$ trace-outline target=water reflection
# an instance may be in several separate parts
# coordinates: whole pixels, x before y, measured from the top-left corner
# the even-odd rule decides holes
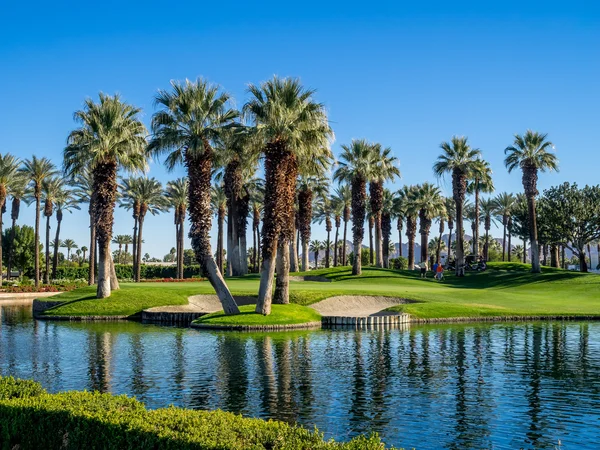
[[[127,323],[50,323],[33,321],[27,305],[0,305],[0,373],[40,380],[49,390],[86,389],[134,395],[153,408],[170,404],[201,409],[219,408],[250,416],[283,420],[320,428],[329,437],[344,439],[377,430],[389,445],[424,448],[554,448],[560,440],[565,448],[599,448],[600,442],[598,405],[600,398],[600,323],[540,323],[489,325],[418,326],[403,330],[346,331],[342,330],[260,334],[201,333],[194,330]]]

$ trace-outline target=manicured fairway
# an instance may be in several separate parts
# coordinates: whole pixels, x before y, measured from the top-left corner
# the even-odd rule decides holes
[[[600,275],[584,274],[555,269],[543,268],[543,274],[533,275],[528,272],[528,266],[511,263],[492,263],[485,273],[469,273],[465,278],[456,278],[449,274],[441,284],[433,279],[421,280],[416,272],[365,268],[361,277],[352,277],[350,267],[312,271],[309,275],[320,275],[331,279],[332,283],[316,282],[291,282],[291,301],[304,306],[335,295],[378,295],[400,297],[417,301],[415,303],[393,307],[421,318],[435,318],[519,315],[600,315]],[[94,288],[86,288],[52,297],[51,301],[66,299],[69,303],[47,312],[56,315],[129,315],[154,306],[186,304],[188,295],[215,293],[208,282],[193,283],[151,283],[125,284],[108,299],[98,300],[93,298]],[[234,295],[256,295],[258,288],[258,276],[251,275],[240,279],[228,279],[228,284]]]

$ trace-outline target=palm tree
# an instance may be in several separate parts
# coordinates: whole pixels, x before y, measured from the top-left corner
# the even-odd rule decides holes
[[[129,178],[122,180],[121,194],[119,206],[132,211],[132,217],[134,221],[132,241],[132,253],[133,277],[135,281],[137,272],[138,256],[137,247],[138,249],[138,233],[141,202],[141,197],[142,195],[140,183],[141,179],[140,177],[129,177]]]
[[[351,188],[348,184],[344,184],[335,189],[335,201],[340,204],[343,210],[342,216],[344,221],[343,238],[343,245],[340,250],[341,250],[341,265],[345,266],[347,262],[346,254],[347,242],[347,225],[351,218],[352,192]]]
[[[218,225],[216,263],[221,274],[224,274],[224,242],[223,244],[224,236],[224,224],[228,206],[228,202],[229,200],[223,185],[211,187],[211,205],[213,212],[217,218]],[[230,215],[227,222],[234,220]],[[228,260],[228,265],[231,263]]]
[[[24,161],[23,165],[19,170],[29,182],[36,207],[35,230],[35,245],[34,266],[35,286],[39,288],[40,278],[40,271],[39,267],[40,249],[39,245],[40,235],[40,214],[42,191],[42,185],[45,180],[53,176],[57,173],[56,168],[52,162],[46,158],[39,158],[34,155],[32,158]]]
[[[441,251],[446,250],[446,245],[444,241],[439,237],[435,237],[429,241],[428,248],[428,249],[431,254],[435,254],[435,262],[439,264],[441,259]]]
[[[54,210],[54,203],[60,195],[60,193],[63,188],[63,182],[61,178],[55,177],[45,179],[42,185],[42,194],[44,202],[44,215],[46,218],[46,241],[44,281],[45,284],[49,284],[50,280],[50,220]]]
[[[392,181],[396,176],[400,177],[400,171],[397,165],[399,160],[391,154],[391,148],[383,148],[379,143],[372,144],[371,153],[371,166],[369,182],[369,186],[371,213],[374,220],[376,265],[378,267],[383,267],[383,256],[381,219],[383,199],[383,183],[389,180]]]
[[[474,206],[475,212],[474,235],[474,242],[473,253],[478,256],[479,252],[479,228],[480,206],[480,193],[491,193],[494,191],[494,187],[492,177],[492,171],[488,162],[481,159],[479,159],[475,165],[472,176],[467,185],[467,193],[475,195],[475,202]]]
[[[266,315],[270,313],[275,262],[278,249],[283,256],[282,261],[288,261],[279,268],[275,301],[286,304],[289,300],[288,286],[289,256],[289,244],[293,238],[295,190],[299,169],[317,165],[326,168],[332,157],[328,142],[333,136],[323,105],[313,100],[314,91],[304,89],[298,80],[274,78],[258,86],[250,84],[248,90],[252,97],[244,106],[244,111],[256,127],[256,134],[263,145],[265,176],[265,194],[262,247],[263,263],[256,312]]]
[[[402,237],[403,223],[406,216],[406,209],[407,203],[406,192],[404,189],[400,189],[396,194],[394,198],[393,212],[393,216],[397,219],[397,227],[399,241],[398,242],[398,257],[402,257]]]
[[[81,267],[81,253],[82,253],[81,249],[77,249],[75,253],[77,256],[77,258],[78,266]]]
[[[90,233],[89,262],[88,285],[92,285],[95,283],[96,257],[96,249],[97,245],[95,220],[94,211],[94,200],[95,198],[93,176],[88,167],[84,167],[73,177],[72,184],[74,187],[74,192],[80,203],[88,203],[89,225]]]
[[[448,238],[448,242],[446,246],[448,252],[447,259],[448,263],[451,259],[452,241],[453,232],[456,216],[456,212],[454,199],[450,197],[446,197],[444,200],[446,212],[446,216],[445,217],[447,221],[449,233]]]
[[[146,144],[146,129],[139,117],[141,110],[121,100],[120,95],[110,96],[100,92],[98,104],[91,99],[86,100],[83,109],[74,114],[75,119],[81,126],[70,133],[64,153],[64,167],[67,174],[72,176],[81,173],[87,166],[93,175],[94,215],[98,246],[98,277],[97,298],[105,298],[111,295],[111,290],[119,288],[110,251],[113,229],[114,213],[117,197],[117,174],[120,169],[130,171],[144,170],[146,166],[146,156],[144,152]]]
[[[375,219],[371,209],[369,198],[368,197],[367,208],[367,214],[369,233],[369,264],[372,265],[374,264],[374,249],[373,230],[375,226]]]
[[[445,211],[445,204],[439,188],[429,183],[425,183],[417,186],[412,199],[409,205],[409,214],[416,216],[418,215],[420,224],[419,231],[421,235],[421,250],[420,261],[428,261],[428,249],[429,235],[433,219],[442,215]]]
[[[188,80],[184,83],[171,81],[171,92],[160,90],[154,100],[160,109],[152,118],[152,127],[154,134],[148,149],[150,154],[159,155],[167,153],[166,165],[169,170],[180,164],[186,165],[188,176],[188,207],[191,225],[189,234],[197,261],[213,286],[226,314],[238,314],[239,310],[220,272],[212,255],[210,243],[211,217],[211,173],[215,156],[213,146],[225,130],[238,115],[237,111],[229,107],[230,96],[205,80],[199,78],[195,83]]]
[[[547,135],[529,130],[523,135],[515,134],[514,144],[505,149],[505,164],[509,173],[519,166],[522,171],[522,181],[527,202],[530,234],[529,238],[532,255],[532,273],[540,273],[540,267],[536,217],[536,204],[538,172],[544,172],[554,170],[558,171],[558,161],[555,155],[549,151],[554,145],[546,139]]]
[[[316,197],[324,197],[329,189],[329,182],[327,178],[323,176],[309,176],[301,175],[297,183],[298,199],[298,228],[300,232],[302,247],[302,255],[301,270],[305,271],[309,270],[309,245],[311,234],[311,220],[313,217],[313,204]]]
[[[184,227],[188,197],[188,181],[184,178],[180,178],[168,182],[165,195],[170,205],[174,210],[174,222],[176,229],[176,259],[177,263],[176,274],[176,279],[183,279],[183,268],[184,232]]]
[[[372,147],[370,143],[363,139],[358,140],[354,139],[350,145],[341,145],[342,153],[339,158],[338,167],[334,174],[334,180],[350,184],[352,196],[352,201],[351,206],[353,226],[353,247],[354,256],[352,275],[361,275],[361,257],[362,243],[364,236],[364,225],[366,213],[366,184],[371,175]]]
[[[263,208],[263,192],[256,191],[251,199],[252,222],[253,234],[253,272],[258,274],[260,263],[260,224]]]
[[[16,229],[16,223],[19,217],[21,201],[26,196],[27,190],[27,180],[20,172],[13,180],[13,181],[9,186],[9,193],[12,197],[11,210],[11,218],[12,222],[11,233],[11,237],[8,248],[9,250],[7,265],[7,273],[10,274],[12,269],[12,263],[14,250],[13,245],[15,241]]]
[[[323,246],[322,242],[318,240],[314,240],[310,242],[310,246],[309,248],[312,253],[313,251],[315,263],[315,269],[318,269],[318,261],[319,251],[322,250]]]
[[[82,257],[84,261],[86,258],[86,254],[88,250],[88,247],[84,246],[83,247],[82,245],[81,250],[83,254]]]
[[[388,189],[384,189],[381,216],[381,223],[383,247],[383,268],[389,268],[389,260],[390,248],[391,246],[393,252],[393,244],[390,240],[391,234],[391,224],[392,218],[395,212],[394,207],[395,209],[394,199],[392,194]]]
[[[118,235],[113,238],[112,243],[118,245],[118,251],[117,262],[118,264],[122,264],[122,250],[128,237],[127,235]]]
[[[415,240],[417,228],[417,221],[418,209],[414,204],[418,187],[416,186],[405,186],[399,191],[398,195],[404,199],[404,205],[406,217],[406,235],[408,239],[408,253],[407,257],[409,270],[414,270],[415,260]]]
[[[456,276],[464,276],[463,230],[463,208],[467,186],[467,180],[473,177],[474,171],[478,163],[480,152],[478,149],[472,149],[469,145],[466,137],[460,137],[454,136],[450,142],[443,142],[440,146],[443,152],[439,157],[433,168],[434,173],[439,177],[443,176],[446,173],[452,173],[453,196],[456,210],[456,225],[457,235],[456,258]]]
[[[341,225],[342,216],[344,212],[344,206],[335,195],[329,198],[331,206],[332,213],[334,218],[335,228],[336,229],[333,247],[334,251],[333,263],[334,267],[338,266],[340,259],[339,242],[339,229]]]
[[[80,209],[79,204],[78,206],[79,201],[75,196],[73,190],[62,188],[58,191],[54,201],[54,208],[56,212],[57,226],[55,236],[56,241],[60,240],[60,231],[63,218],[64,212],[72,212],[73,209]],[[56,279],[57,275],[58,257],[58,247],[55,247],[54,250],[52,266],[52,279]]]
[[[515,205],[515,198],[513,194],[505,192],[497,195],[494,199],[495,212],[499,220],[501,220],[503,225],[502,261],[505,261],[506,252],[507,248],[506,242],[507,236],[507,228],[513,209]],[[510,255],[508,259],[510,262]]]
[[[228,129],[221,134],[216,150],[217,159],[216,164],[220,169],[215,178],[218,183],[222,181],[227,199],[227,271],[229,276],[240,276],[247,274],[247,263],[245,259],[246,250],[242,251],[242,240],[245,240],[245,234],[249,196],[244,188],[248,181],[253,179],[258,162],[259,146],[253,141],[253,133],[251,128],[236,124],[236,126]],[[240,229],[244,227],[244,233]]]
[[[19,170],[20,160],[12,155],[8,153],[4,155],[0,155],[0,286],[2,286],[2,243],[3,213],[6,208],[6,199],[10,192],[11,187],[14,183],[19,184],[20,182]],[[8,278],[10,278],[10,273],[8,273]]]
[[[489,232],[491,228],[491,224],[495,223],[494,218],[497,212],[497,208],[495,200],[491,198],[481,200],[481,209],[482,215],[484,219],[484,224],[485,236],[484,245],[483,256],[486,261],[489,260],[489,248],[490,244],[489,239]]]
[[[139,282],[141,279],[141,257],[143,238],[143,226],[146,215],[149,211],[153,216],[166,210],[168,206],[161,183],[154,178],[141,177],[136,184],[138,189],[139,208],[138,227],[136,250],[136,255],[137,259],[135,267],[135,281]]]
[[[62,243],[62,247],[67,249],[67,260],[70,261],[70,254],[72,249],[77,249],[78,247],[76,243],[71,239],[65,239]]]
[[[326,195],[317,199],[313,220],[321,225],[325,221],[326,231],[327,235],[326,242],[330,242],[330,234],[332,230],[332,224],[331,217],[333,213],[333,209],[331,203],[331,201],[327,195]],[[331,245],[330,245],[325,248],[325,268],[329,268],[330,249]]]

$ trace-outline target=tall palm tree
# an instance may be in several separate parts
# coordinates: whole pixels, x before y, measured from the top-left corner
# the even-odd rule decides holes
[[[113,238],[112,243],[118,245],[118,249],[117,262],[118,264],[122,264],[122,253],[123,247],[128,236],[126,235],[118,235]]]
[[[224,223],[227,212],[229,199],[224,186],[211,186],[211,205],[213,212],[217,218],[217,242],[216,263],[221,274],[224,274]],[[228,221],[234,220],[230,215]]]
[[[20,173],[18,173],[9,186],[9,193],[12,197],[11,208],[11,218],[12,222],[10,243],[8,247],[9,251],[7,263],[7,273],[10,274],[12,269],[12,262],[14,254],[13,242],[15,242],[16,228],[16,223],[19,217],[21,202],[26,195],[27,191],[27,179]]]
[[[509,220],[512,214],[512,211],[515,205],[515,198],[513,194],[504,192],[497,195],[494,199],[495,212],[499,219],[502,223],[503,227],[502,258],[502,262],[506,260],[507,242],[507,232]],[[510,262],[510,255],[508,259]]]
[[[135,281],[137,272],[138,256],[138,233],[142,191],[140,185],[141,177],[129,177],[129,178],[122,180],[120,201],[119,206],[124,208],[129,211],[132,211],[132,217],[134,221],[132,241],[132,253],[133,277]]]
[[[490,245],[489,238],[489,233],[491,228],[491,224],[495,223],[494,218],[497,212],[497,208],[495,200],[491,198],[481,200],[481,210],[484,221],[485,238],[484,243],[483,256],[486,261],[489,260],[489,249]]]
[[[352,275],[361,275],[361,257],[362,243],[364,236],[364,225],[366,213],[366,183],[371,178],[372,145],[364,139],[354,139],[350,145],[341,145],[342,152],[339,158],[338,167],[334,173],[334,180],[349,184],[351,186],[352,200],[351,206],[353,226],[353,247],[354,256]]]
[[[142,177],[138,181],[137,185],[138,191],[139,207],[138,228],[136,248],[136,255],[137,259],[135,267],[135,281],[139,282],[141,279],[141,260],[143,237],[143,227],[146,215],[149,211],[152,215],[156,215],[164,211],[169,207],[163,191],[162,184],[154,178]]]
[[[334,251],[333,262],[334,267],[337,267],[340,262],[340,256],[341,256],[339,244],[339,230],[341,226],[342,216],[344,212],[344,206],[335,195],[328,198],[331,204],[332,214],[334,218],[335,230],[335,235],[333,247]]]
[[[389,268],[389,259],[390,247],[393,247],[393,243],[390,241],[392,224],[392,218],[395,212],[394,207],[395,209],[394,199],[392,193],[388,189],[384,189],[383,196],[381,216],[382,243],[383,261],[383,268]]]
[[[90,235],[88,285],[92,285],[95,283],[96,259],[96,249],[97,245],[95,220],[94,211],[94,200],[95,198],[93,177],[92,173],[88,167],[83,167],[74,176],[71,182],[74,188],[74,192],[80,203],[88,203],[89,227]]]
[[[323,249],[323,245],[321,241],[317,240],[310,241],[310,245],[309,249],[314,255],[315,265],[315,269],[318,269],[318,262],[319,252]]]
[[[81,250],[83,254],[82,257],[84,261],[86,258],[86,254],[88,250],[88,247],[87,246],[83,246],[82,245]]]
[[[313,216],[313,220],[321,225],[324,221],[325,222],[327,238],[326,237],[326,242],[330,242],[330,236],[332,229],[332,220],[333,210],[332,206],[331,201],[327,194],[323,196],[318,198],[317,197],[315,211]],[[325,268],[329,268],[330,264],[329,265],[330,252],[331,244],[325,248]]]
[[[383,186],[386,181],[391,181],[396,177],[400,177],[400,171],[398,167],[398,158],[392,155],[391,148],[383,148],[379,143],[372,144],[371,153],[371,168],[370,173],[369,186],[371,213],[374,220],[376,265],[378,267],[383,267],[383,255],[382,238],[381,219],[383,200]]]
[[[261,256],[260,253],[260,225],[263,208],[263,191],[256,191],[251,199],[252,222],[253,236],[253,254],[252,258],[253,262],[253,272],[258,274],[259,270]]]
[[[398,232],[398,257],[401,257],[403,255],[402,244],[402,237],[403,223],[406,217],[406,212],[407,202],[406,193],[405,189],[400,189],[396,194],[394,198],[393,215],[397,220],[397,224],[396,228]]]
[[[42,193],[44,204],[44,215],[46,218],[46,231],[45,260],[44,283],[49,285],[50,279],[50,219],[54,212],[55,201],[57,200],[63,187],[63,178],[53,177],[45,179],[42,185]]]
[[[324,106],[313,99],[314,91],[304,88],[297,79],[283,79],[276,77],[259,85],[250,84],[248,90],[252,98],[244,105],[244,112],[253,122],[256,127],[256,135],[263,144],[265,176],[265,194],[262,247],[263,265],[256,310],[259,314],[269,314],[271,307],[273,277],[275,269],[275,261],[278,249],[287,261],[287,267],[284,263],[279,269],[275,301],[286,304],[289,300],[288,283],[289,278],[286,274],[289,270],[289,244],[293,238],[295,190],[299,169],[316,164],[326,167],[332,158],[328,143],[333,137],[333,133],[328,123]]]
[[[313,217],[313,205],[316,198],[324,197],[329,187],[329,180],[324,176],[311,176],[301,175],[298,180],[297,184],[298,198],[298,227],[300,232],[302,247],[302,253],[301,270],[305,271],[309,270],[309,246],[311,235],[311,221]]]
[[[65,239],[62,243],[62,247],[67,249],[67,261],[70,261],[70,254],[72,249],[77,249],[78,247],[74,240],[70,239]]]
[[[62,187],[57,193],[56,197],[54,200],[54,207],[56,214],[57,225],[55,235],[55,240],[60,240],[60,233],[64,212],[72,212],[73,208],[79,210],[79,201],[76,197],[73,190]],[[58,247],[55,247],[54,250],[52,266],[52,279],[56,279],[57,275],[58,259]]]
[[[39,288],[40,278],[40,270],[39,266],[40,250],[39,244],[40,238],[40,213],[42,193],[42,185],[45,180],[55,175],[57,172],[55,165],[47,158],[39,158],[34,155],[33,157],[24,161],[23,165],[19,170],[27,179],[31,188],[36,207],[35,230],[35,244],[34,266],[35,286]]]
[[[345,266],[347,262],[347,225],[351,218],[352,192],[349,184],[343,184],[335,189],[335,197],[336,201],[340,204],[343,210],[342,217],[344,222],[343,237],[343,244],[341,248],[341,265]]]
[[[6,200],[13,184],[20,184],[19,175],[20,160],[11,154],[8,153],[4,155],[0,155],[0,286],[2,286],[2,274],[3,270],[2,263],[2,243],[3,213],[6,208]],[[10,273],[8,273],[8,277],[10,278]]]
[[[453,232],[456,216],[456,206],[454,201],[452,197],[447,197],[444,199],[446,214],[445,218],[447,222],[449,232],[447,245],[446,245],[448,253],[447,257],[448,263],[451,259],[452,239]]]
[[[221,133],[216,150],[217,159],[215,163],[219,168],[215,178],[218,183],[222,181],[227,199],[227,271],[229,276],[240,276],[247,273],[247,265],[242,250],[242,240],[246,240],[241,228],[246,228],[248,201],[249,194],[244,189],[247,181],[253,179],[257,168],[260,146],[256,144],[252,128],[237,124]]]
[[[87,99],[82,110],[75,112],[74,117],[81,126],[70,133],[64,153],[64,168],[66,173],[72,176],[82,172],[87,166],[93,174],[94,215],[98,245],[98,277],[97,298],[105,298],[111,295],[111,290],[119,288],[110,251],[113,230],[114,214],[117,197],[117,174],[120,169],[130,171],[144,170],[147,166],[145,151],[147,130],[139,118],[140,109],[122,101],[119,95],[110,96],[100,92],[98,104],[91,99]]]
[[[558,160],[555,155],[549,151],[554,145],[547,139],[548,135],[528,130],[524,135],[515,134],[514,144],[505,149],[505,164],[509,173],[519,166],[522,171],[522,180],[528,208],[530,246],[532,254],[532,273],[540,273],[540,267],[536,217],[536,204],[538,172],[558,171]]]
[[[428,261],[428,251],[429,235],[433,219],[440,216],[444,213],[445,209],[444,199],[439,188],[429,183],[424,183],[417,186],[412,199],[409,205],[409,213],[410,215],[419,217],[419,232],[421,236],[421,250],[420,261]]]
[[[171,81],[171,91],[159,90],[154,102],[161,109],[152,117],[152,128],[154,135],[149,144],[149,153],[155,155],[167,154],[166,165],[169,170],[180,164],[185,164],[188,175],[188,208],[191,224],[189,234],[197,261],[213,286],[226,314],[238,314],[239,310],[220,272],[212,255],[210,243],[211,218],[210,191],[212,170],[215,157],[213,146],[225,130],[238,116],[238,112],[230,107],[230,96],[205,80],[199,79],[194,82],[188,80],[184,83]]]
[[[165,195],[170,205],[174,211],[174,222],[176,229],[176,256],[177,266],[176,271],[178,279],[183,279],[183,271],[184,231],[184,227],[188,198],[188,181],[184,178],[180,178],[168,182]]]
[[[417,186],[405,186],[398,192],[398,196],[403,198],[406,223],[406,234],[408,242],[407,266],[409,270],[413,270],[415,265],[415,240],[417,229],[418,208],[414,204],[416,198]]]
[[[494,190],[491,167],[487,161],[479,159],[475,165],[472,176],[467,185],[467,193],[475,195],[475,201],[474,206],[475,212],[474,235],[474,243],[473,252],[476,256],[480,253],[478,248],[479,242],[479,228],[480,206],[480,193],[492,193]]]
[[[456,276],[464,276],[463,228],[463,209],[468,180],[473,177],[473,173],[478,163],[480,155],[480,150],[471,148],[466,137],[460,137],[454,136],[450,142],[444,142],[439,146],[443,151],[434,165],[433,170],[436,175],[440,177],[447,173],[452,174],[453,197],[455,203],[456,213],[457,246],[456,247]]]

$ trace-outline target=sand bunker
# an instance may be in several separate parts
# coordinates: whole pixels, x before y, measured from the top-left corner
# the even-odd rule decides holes
[[[199,312],[210,313],[219,311],[223,309],[221,303],[216,295],[195,295],[188,298],[189,305],[179,305],[150,308],[148,311],[155,312],[171,312],[175,313],[182,312]],[[254,304],[256,303],[256,297],[246,296],[233,296],[238,306]]]
[[[343,296],[338,296],[329,298],[309,306],[322,315],[327,316],[352,317],[363,317],[377,315],[395,315],[400,313],[389,311],[383,311],[384,309],[401,304],[409,303],[408,300],[399,298],[378,296],[368,296],[347,295]]]

